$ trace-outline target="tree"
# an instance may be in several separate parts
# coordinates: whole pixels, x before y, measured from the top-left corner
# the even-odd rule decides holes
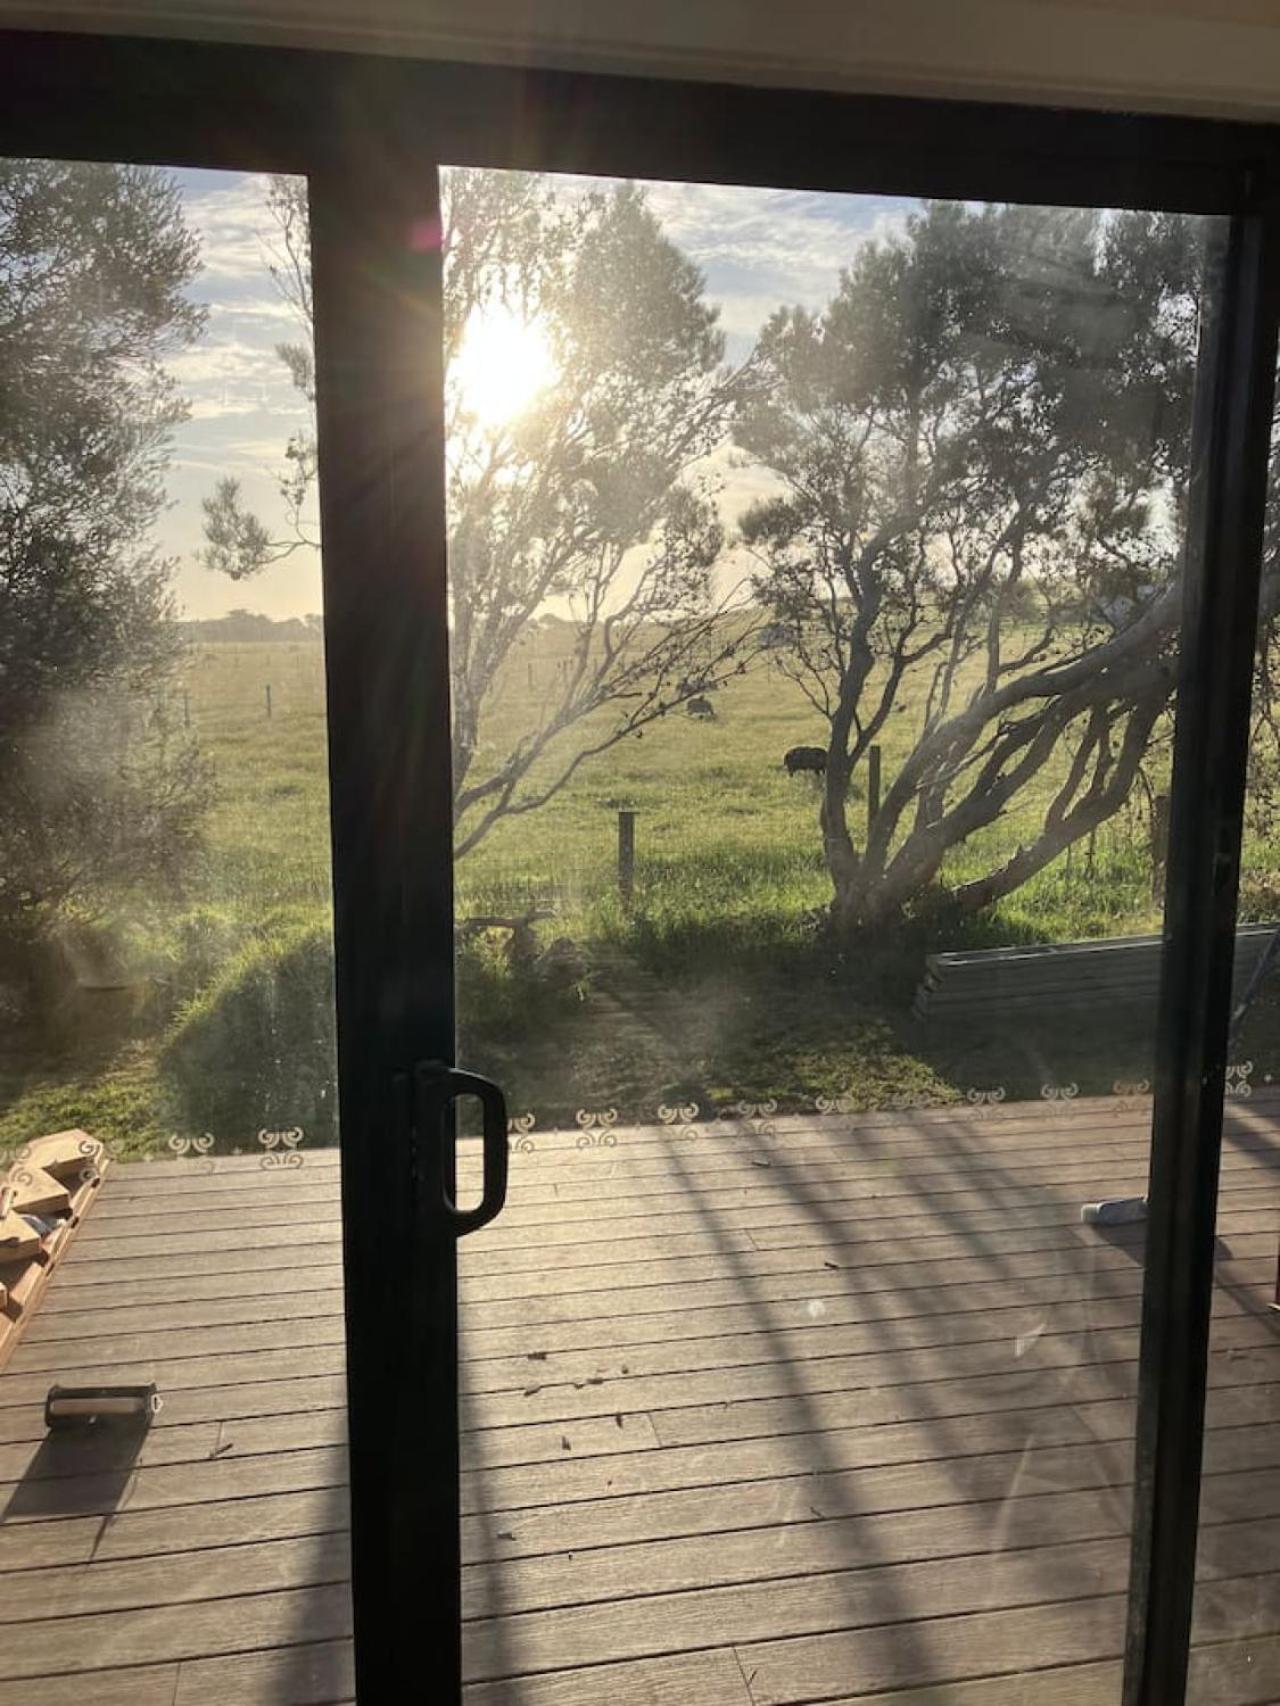
[[[203,316],[184,294],[198,264],[197,244],[184,223],[177,185],[167,173],[145,168],[12,160],[0,162],[0,930],[8,962],[31,968],[40,943],[69,909],[90,916],[118,889],[174,877],[195,843],[208,788],[201,762],[154,702],[181,648],[168,587],[171,567],[148,543],[162,500],[166,441],[183,408],[164,367],[166,358],[197,335]]]
[[[706,459],[723,442],[742,377],[723,368],[724,342],[698,272],[664,236],[640,189],[629,185],[559,195],[537,176],[455,169],[444,176],[444,235],[455,846],[462,857],[504,819],[534,810],[558,792],[582,764],[743,668],[750,619],[732,613],[733,594],[717,590],[713,573],[724,539]],[[281,489],[291,526],[278,540],[244,507],[235,482],[224,482],[206,504],[206,565],[241,579],[313,539],[304,515],[315,468],[315,444],[305,433],[291,440]],[[504,416],[482,409],[466,383],[468,345],[499,328],[509,338],[539,341],[546,379],[523,407]],[[537,720],[512,738],[494,736],[492,714],[522,641],[547,612],[566,617],[571,638],[553,682],[541,682]],[[308,332],[311,315],[304,189],[296,181],[276,180],[270,200],[279,233],[276,280]],[[279,349],[300,391],[313,396],[309,345]]]
[[[1253,839],[1253,849],[1246,843],[1240,906],[1244,916],[1261,914],[1264,919],[1276,918],[1280,894],[1280,874],[1276,870],[1273,853],[1280,830],[1280,673],[1277,656],[1277,616],[1280,612],[1280,403],[1273,418],[1267,512],[1264,539],[1260,621],[1255,665],[1244,824]]]
[[[753,391],[736,424],[737,443],[776,477],[777,491],[744,516],[742,535],[757,559],[756,593],[789,643],[773,655],[828,725],[828,750],[819,817],[837,927],[845,931],[889,919],[942,887],[949,854],[1015,809],[1027,837],[945,891],[953,907],[973,911],[1005,896],[1117,811],[1129,795],[1173,691],[1179,598],[1179,547],[1203,266],[1197,223],[1175,217],[930,203],[896,235],[864,245],[823,314],[779,310],[761,335]],[[848,820],[852,779],[893,716],[914,710],[919,720],[868,834],[856,842]]]

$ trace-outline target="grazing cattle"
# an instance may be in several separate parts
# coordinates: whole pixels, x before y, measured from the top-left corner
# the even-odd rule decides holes
[[[827,761],[827,750],[821,747],[811,746],[798,746],[789,750],[784,756],[783,763],[788,775],[807,772],[817,774],[824,772]]]
[[[715,718],[716,713],[710,700],[704,697],[699,697],[688,700],[686,709],[689,715],[706,720]]]

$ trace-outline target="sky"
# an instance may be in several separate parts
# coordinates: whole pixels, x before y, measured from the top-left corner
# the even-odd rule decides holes
[[[319,562],[314,550],[300,550],[248,582],[233,582],[200,564],[202,500],[225,475],[239,479],[247,502],[275,532],[285,525],[275,483],[289,436],[308,427],[307,409],[275,352],[278,343],[302,341],[302,330],[275,288],[270,269],[272,233],[263,180],[252,175],[184,170],[177,173],[189,223],[201,241],[202,269],[190,292],[209,311],[204,335],[169,365],[190,410],[174,437],[168,481],[169,504],[158,525],[160,545],[178,561],[174,587],[184,616],[207,619],[241,606],[279,619],[321,610]],[[869,236],[900,224],[909,205],[899,199],[722,186],[661,183],[649,186],[651,204],[669,235],[705,273],[708,299],[718,305],[731,362],[743,359],[766,316],[782,302],[821,308],[858,247]]]

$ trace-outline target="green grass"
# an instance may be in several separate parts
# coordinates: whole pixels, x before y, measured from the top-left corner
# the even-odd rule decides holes
[[[824,742],[823,726],[792,682],[762,667],[717,694],[715,721],[699,722],[680,711],[586,766],[544,809],[501,825],[458,869],[459,916],[552,906],[540,940],[569,937],[583,958],[581,973],[555,988],[506,963],[499,938],[473,943],[462,955],[460,985],[463,1060],[502,1079],[513,1103],[547,1121],[572,1121],[577,1108],[615,1107],[637,1116],[673,1098],[717,1107],[743,1098],[803,1109],[821,1094],[875,1107],[909,1095],[944,1100],[999,1083],[1012,1095],[1038,1095],[1042,1084],[1076,1082],[1084,1092],[1148,1074],[1150,1037],[1112,1024],[1018,1026],[1015,1035],[947,1038],[910,1019],[910,996],[929,947],[1066,939],[1158,929],[1143,816],[1130,809],[995,910],[945,941],[914,925],[841,955],[820,942],[813,923],[830,894],[819,848],[815,781],[786,775],[780,759],[790,745]],[[271,1088],[219,1096],[210,1076],[257,1083],[242,1057],[248,1025],[259,1024],[268,1056],[280,1031],[251,1017],[301,986],[287,967],[296,945],[328,930],[330,885],[324,706],[320,647],[295,643],[197,647],[174,690],[216,771],[219,795],[207,822],[206,847],[182,895],[119,897],[115,925],[140,981],[118,997],[77,993],[43,1021],[0,1035],[0,1146],[58,1124],[84,1124],[133,1154],[209,1127],[225,1147],[252,1146],[258,1125],[294,1122]],[[513,661],[490,732],[494,751],[534,720],[567,640],[555,627],[533,635]],[[963,847],[947,874],[971,875],[1027,837],[1039,802],[1032,798]],[[617,810],[638,813],[635,905],[624,911],[616,891]],[[1250,845],[1246,915],[1275,917],[1277,886],[1268,848]],[[909,695],[882,740],[887,779],[909,748],[919,714]],[[1273,1013],[1259,1009],[1242,1044],[1265,1070],[1275,1053]],[[211,1016],[222,1002],[244,1005],[220,1031]],[[866,811],[858,780],[849,815],[857,827]],[[323,1026],[309,1025],[307,1047],[329,1048]],[[198,1094],[181,1076],[198,1056]],[[311,1128],[317,1103],[297,1096]]]
[[[173,705],[181,716],[184,692],[193,730],[215,767],[218,797],[207,819],[204,852],[188,875],[185,893],[159,898],[145,893],[117,898],[113,924],[139,983],[121,994],[73,993],[45,1023],[0,1033],[0,1148],[10,1147],[54,1123],[88,1126],[125,1154],[153,1152],[174,1136],[198,1135],[160,1067],[165,1048],[185,1008],[244,954],[303,929],[328,924],[331,892],[322,655],[318,644],[206,646],[193,649],[183,678],[175,682]],[[216,1133],[229,1146],[255,1143],[256,1129]],[[266,717],[264,688],[272,684],[272,717]],[[227,1059],[228,1077],[240,1070],[235,1060]]]
[[[534,814],[501,824],[460,866],[460,898],[476,910],[552,898],[567,917],[591,910],[614,884],[617,810],[635,809],[640,873],[650,911],[693,910],[706,919],[778,910],[797,916],[830,898],[817,831],[818,788],[814,777],[786,775],[781,756],[794,744],[826,744],[825,726],[795,683],[767,664],[729,683],[715,697],[716,720],[702,722],[678,710],[583,768],[567,788]],[[1135,807],[1099,831],[1091,862],[1082,847],[1028,885],[1000,915],[1014,941],[1029,926],[1042,940],[1045,927],[1061,938],[1157,927],[1145,849],[1146,828]],[[528,640],[506,673],[499,706],[489,718],[489,757],[504,752],[518,735],[534,725],[568,639],[554,628]],[[946,870],[953,882],[977,874],[1028,837],[1066,756],[1010,812],[957,850]],[[913,745],[922,718],[917,696],[907,691],[902,711],[891,715],[881,740],[886,785]],[[855,839],[865,827],[865,784],[855,775],[849,815]],[[533,778],[549,778],[556,766],[549,760]],[[689,883],[699,886],[695,901],[685,898]]]

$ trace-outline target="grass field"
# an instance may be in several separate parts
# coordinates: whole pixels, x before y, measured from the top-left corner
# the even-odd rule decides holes
[[[862,1106],[1003,1086],[1009,1095],[1036,1095],[1047,1082],[1096,1092],[1148,1074],[1149,1038],[1143,1025],[1019,1027],[1016,1035],[945,1037],[909,1017],[909,999],[931,945],[921,929],[899,931],[845,959],[819,943],[812,918],[830,894],[817,842],[815,781],[785,775],[780,758],[791,744],[823,741],[823,728],[793,683],[764,666],[719,693],[713,722],[677,713],[577,772],[572,784],[540,811],[502,825],[459,867],[459,916],[550,908],[540,940],[570,939],[580,964],[553,988],[506,960],[501,932],[469,943],[460,965],[463,1061],[500,1077],[514,1106],[534,1112],[540,1124],[571,1122],[578,1107],[652,1117],[659,1103],[697,1101],[704,1109],[745,1099],[796,1108],[839,1094]],[[330,893],[322,661],[315,642],[197,646],[173,692],[216,770],[218,788],[203,855],[182,896],[132,897],[118,908],[117,932],[130,973],[121,989],[77,992],[39,1028],[11,1027],[0,1048],[0,1144],[64,1123],[84,1124],[133,1152],[211,1131],[220,1147],[252,1147],[259,1127],[299,1124],[319,1138],[332,1135],[331,1021],[326,944]],[[1129,933],[1158,928],[1144,815],[1135,806],[966,932],[969,941],[991,944]],[[568,638],[554,626],[533,636],[513,661],[491,732],[495,745],[536,718]],[[623,909],[615,883],[618,809],[637,812],[636,902]],[[1014,813],[966,846],[950,874],[979,869],[994,849],[1015,847],[1027,821]],[[1260,1006],[1242,1043],[1260,1077],[1273,1065],[1274,1010]],[[914,735],[912,707],[891,719],[883,744],[887,777]],[[1249,862],[1264,876],[1272,861],[1253,846]]]

